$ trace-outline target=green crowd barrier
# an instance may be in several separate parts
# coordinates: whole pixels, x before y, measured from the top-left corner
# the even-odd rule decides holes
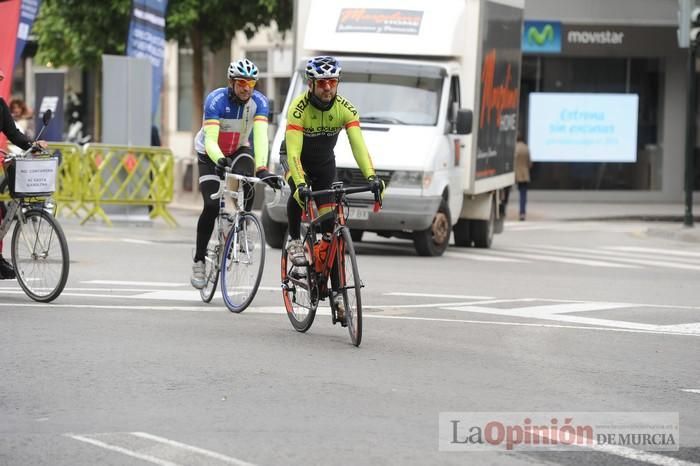
[[[167,209],[167,205],[172,201],[174,193],[174,158],[170,149],[158,147],[141,147],[99,144],[89,144],[81,148],[75,144],[50,142],[48,148],[52,152],[58,153],[61,159],[57,179],[57,189],[53,197],[57,204],[57,214],[62,212],[82,218],[81,225],[96,216],[111,226],[112,222],[102,207],[106,205],[151,206],[150,219],[161,217],[172,226],[177,226],[177,222]],[[0,193],[0,200],[9,200],[9,193]]]

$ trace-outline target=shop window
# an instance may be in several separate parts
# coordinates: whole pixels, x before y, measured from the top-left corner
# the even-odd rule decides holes
[[[267,50],[253,51],[246,51],[246,58],[253,62],[257,66],[260,73],[265,73],[268,71],[268,67],[267,60],[268,54]]]
[[[540,57],[524,56],[521,86],[521,129],[526,137],[528,127],[529,93],[537,92],[637,94],[639,98],[638,105],[637,149],[635,161],[626,163],[578,162],[535,162],[531,172],[531,188],[553,190],[661,190],[662,153],[658,144],[660,111],[662,104],[660,95],[662,70],[660,59],[606,58]]]

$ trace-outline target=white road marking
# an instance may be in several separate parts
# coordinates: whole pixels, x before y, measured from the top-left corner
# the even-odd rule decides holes
[[[419,297],[449,298],[460,299],[475,299],[479,300],[490,299],[494,299],[493,297],[481,296],[462,295],[442,294],[421,293],[405,292],[389,292],[387,293],[382,293],[386,296],[396,296]]]
[[[593,445],[587,445],[586,440],[574,435],[574,439],[580,439],[573,441],[571,445],[582,449],[595,451],[621,457],[630,460],[638,461],[661,466],[699,466],[698,464],[651,452],[639,450],[623,446],[594,443]],[[551,436],[540,434],[540,436],[553,440]]]
[[[700,389],[681,389],[681,391],[689,393],[700,394]]]
[[[637,252],[645,252],[654,254],[669,255],[675,255],[685,257],[691,256],[700,258],[700,252],[682,251],[681,250],[669,249],[649,248],[643,247],[621,246],[610,246],[603,248],[605,249],[622,251]]]
[[[81,283],[91,284],[106,285],[129,286],[145,286],[174,287],[183,286],[184,282],[160,282],[138,281],[128,281],[106,280],[91,280],[87,281],[81,281]]]
[[[253,463],[246,462],[242,460],[215,452],[186,444],[165,438],[142,432],[132,432],[129,434],[139,437],[147,439],[186,450],[216,459],[230,464],[234,464],[240,466],[254,466]]]
[[[624,253],[615,252],[609,251],[593,250],[578,248],[558,246],[539,245],[541,246],[532,246],[532,248],[553,252],[559,251],[581,257],[602,256],[607,259],[636,264],[660,267],[673,268],[689,270],[700,270],[700,265],[689,264],[650,259],[634,258]]]
[[[464,253],[450,252],[448,251],[443,254],[443,256],[460,259],[466,260],[470,260],[490,262],[509,262],[513,263],[522,262],[526,262],[518,259],[502,257],[492,255],[475,253],[473,252]]]
[[[471,305],[455,307],[448,306],[442,307],[449,310],[512,317],[522,317],[603,327],[608,327],[655,332],[671,332],[675,334],[687,334],[700,336],[700,328],[657,325],[615,320],[566,315],[565,312],[591,311],[630,307],[629,305],[618,303],[582,303],[581,306],[566,304],[562,305],[526,307],[507,309],[502,309]]]
[[[695,337],[699,337],[700,333],[680,332],[666,329],[665,326],[660,326],[656,329],[617,328],[613,326],[582,326],[555,324],[473,320],[429,317],[405,316],[394,316],[375,314],[364,314],[363,319],[393,319],[409,321],[434,322],[464,324],[523,327],[579,330],[658,335]],[[47,305],[43,303],[0,303],[0,307],[27,308],[34,308],[38,310],[50,312],[56,308],[130,311],[134,310],[155,311],[213,312],[230,314],[225,307],[203,306],[199,307],[189,306],[146,306],[102,305],[53,304]],[[261,306],[247,308],[243,314],[282,314],[286,312],[283,306]],[[317,310],[316,315],[328,316],[330,312],[327,306],[322,306]],[[396,306],[402,308],[407,306]]]
[[[622,446],[602,445],[597,444],[591,447],[582,447],[585,448],[589,448],[595,451],[609,454],[621,457],[626,459],[639,461],[660,466],[698,466],[698,463],[690,462],[646,451],[642,451]]]
[[[536,323],[509,322],[503,321],[488,321],[456,319],[404,316],[398,316],[378,315],[373,314],[363,316],[363,318],[378,319],[393,319],[400,320],[432,322],[453,323],[480,325],[526,327],[542,328],[565,329],[592,331],[614,332],[619,333],[647,334],[660,335],[678,336],[699,337],[700,335],[687,333],[670,332],[661,330],[658,331],[608,327],[581,326],[554,324]]]
[[[121,238],[122,243],[123,242],[137,244],[152,245],[157,243],[157,242],[149,240],[134,239],[128,238]]]
[[[72,434],[64,434],[67,436],[76,440],[91,444],[102,448],[120,453],[125,455],[143,460],[161,466],[181,466],[176,463],[163,460],[154,456],[141,453],[121,447],[83,436]]]
[[[584,265],[596,267],[615,268],[629,268],[634,269],[639,267],[637,267],[630,265],[604,261],[585,259],[579,259],[536,253],[527,249],[508,248],[495,251],[493,253],[502,253],[511,256],[520,257],[530,259],[537,261],[545,261],[565,263],[579,265]]]

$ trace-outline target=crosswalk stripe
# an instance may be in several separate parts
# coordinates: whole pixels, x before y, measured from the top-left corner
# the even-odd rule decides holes
[[[603,249],[615,250],[618,251],[641,252],[645,252],[653,254],[672,255],[676,256],[689,257],[695,257],[700,258],[700,252],[684,251],[672,249],[646,248],[648,247],[619,246],[608,246]]]
[[[446,252],[442,255],[448,257],[460,259],[467,260],[483,261],[488,262],[512,262],[510,263],[525,262],[522,260],[513,258],[509,258],[486,254],[481,254],[470,251],[468,253]]]
[[[581,257],[597,257],[601,256],[606,259],[642,265],[689,270],[700,270],[700,265],[682,263],[657,260],[644,259],[631,257],[627,254],[598,250],[591,250],[578,248],[559,246],[553,246],[541,245],[539,246],[532,246],[529,248],[547,251],[549,253],[554,253],[557,251]]]
[[[663,261],[675,263],[686,263],[694,265],[700,265],[700,258],[688,257],[680,257],[677,255],[672,254],[671,250],[669,250],[669,255],[673,257],[661,256],[662,249],[658,253],[648,252],[623,251],[610,249],[612,247],[605,247],[589,249],[571,247],[571,249],[585,253],[589,253],[607,256],[610,257],[626,257],[634,259],[656,261],[662,260]],[[544,245],[535,245],[536,247],[561,248],[560,246]]]
[[[611,262],[605,261],[586,259],[578,259],[569,257],[565,257],[548,254],[542,254],[538,252],[526,249],[507,248],[501,249],[496,253],[504,253],[508,256],[531,259],[537,261],[544,261],[566,263],[578,265],[584,265],[596,267],[615,268],[621,268],[636,269],[636,266]]]

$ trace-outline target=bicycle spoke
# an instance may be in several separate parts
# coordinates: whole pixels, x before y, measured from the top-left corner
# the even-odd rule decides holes
[[[68,249],[63,234],[55,220],[47,213],[41,210],[29,210],[25,215],[24,222],[17,222],[12,241],[12,254],[18,280],[25,292],[33,299],[47,302],[56,298],[61,292],[66,283],[69,267]]]
[[[264,264],[265,246],[262,228],[256,216],[252,214],[247,213],[240,216],[226,243],[224,254],[223,268],[221,276],[222,284],[222,291],[226,305],[233,312],[240,312],[248,306],[256,294],[261,278]]]

